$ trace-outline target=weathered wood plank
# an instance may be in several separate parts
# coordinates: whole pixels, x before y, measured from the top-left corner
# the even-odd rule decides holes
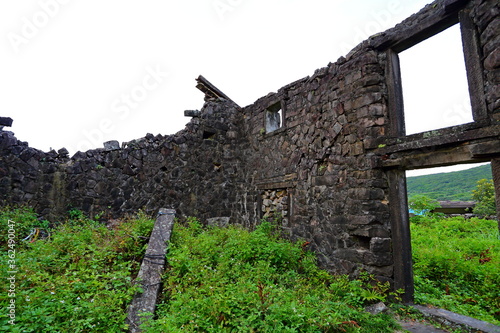
[[[403,289],[404,291],[402,298],[404,302],[413,302],[414,294],[414,286],[412,266],[411,244],[409,218],[407,207],[406,176],[404,170],[394,169],[387,172],[389,184],[389,199],[391,203],[390,210],[391,220],[392,245],[394,265],[394,284],[395,289]]]
[[[129,324],[129,331],[133,333],[141,332],[139,327],[143,317],[145,320],[149,316],[140,316],[141,313],[154,313],[161,284],[161,276],[165,268],[167,245],[170,239],[174,221],[175,214],[175,210],[169,209],[161,208],[154,226],[142,264],[136,280],[142,287],[143,292],[136,295],[132,301],[128,309],[127,323]]]
[[[200,76],[196,79],[197,83],[196,87],[205,94],[206,98],[223,98],[232,102],[239,108],[240,108],[238,105],[225,94],[211,83],[205,78],[201,75],[198,75]]]

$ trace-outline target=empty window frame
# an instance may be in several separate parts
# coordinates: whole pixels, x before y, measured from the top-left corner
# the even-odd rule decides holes
[[[401,41],[388,50],[388,74],[390,82],[389,87],[389,108],[391,116],[391,136],[401,136],[477,121],[486,118],[486,107],[484,101],[481,62],[476,29],[467,12],[465,10],[456,12],[444,22],[436,22],[433,32],[425,31],[416,31],[414,36]]]
[[[266,133],[270,133],[276,131],[284,126],[284,114],[281,102],[277,102],[269,106],[265,111],[265,127]]]
[[[472,113],[459,24],[457,24],[442,32],[404,51],[399,54],[402,82],[402,92],[403,96],[405,125],[406,135],[473,122]]]

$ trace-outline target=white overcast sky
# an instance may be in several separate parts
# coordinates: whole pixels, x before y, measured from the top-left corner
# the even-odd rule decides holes
[[[128,141],[142,137],[147,133],[167,135],[180,131],[189,120],[183,116],[184,110],[202,108],[204,95],[195,88],[195,79],[200,73],[241,106],[250,104],[260,97],[302,77],[313,74],[315,70],[335,61],[369,36],[392,27],[425,6],[430,0],[154,0],[5,0],[0,2],[0,116],[14,118],[12,129],[18,139],[29,142],[30,146],[46,151],[66,147],[72,154],[79,150],[101,147],[103,142],[109,140]],[[465,74],[456,68],[464,65],[462,55],[452,56],[460,51],[459,29],[454,28],[441,40],[428,40],[401,54],[405,103],[407,107],[407,131],[413,133],[471,121],[466,89],[455,82],[465,82]],[[438,74],[449,77],[444,65],[449,65],[460,78],[442,82],[434,78]],[[429,50],[443,55],[443,63],[424,57]],[[450,100],[443,100],[443,91],[449,92]],[[429,82],[436,82],[438,88],[430,86]],[[433,112],[432,105],[442,111]],[[434,97],[429,93],[438,91],[438,95]]]

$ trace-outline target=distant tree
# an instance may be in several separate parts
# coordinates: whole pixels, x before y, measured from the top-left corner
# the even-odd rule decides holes
[[[473,210],[474,213],[483,216],[490,216],[496,214],[495,193],[494,187],[493,180],[482,179],[477,182],[476,189],[472,191],[472,197],[477,202]]]
[[[437,208],[441,207],[438,201],[434,199],[432,199],[424,195],[414,195],[408,200],[409,208],[417,215],[422,215],[426,216],[431,214],[431,211]]]

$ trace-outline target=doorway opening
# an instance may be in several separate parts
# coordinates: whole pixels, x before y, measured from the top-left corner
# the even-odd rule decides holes
[[[418,172],[412,171],[406,172],[408,207],[414,210],[409,219],[409,226],[415,303],[429,305],[496,324],[500,323],[499,303],[497,295],[493,292],[500,281],[497,271],[500,261],[500,250],[498,246],[499,228],[494,213],[486,216],[477,213],[474,208],[470,212],[464,207],[463,211],[447,212],[436,209],[452,202],[461,202],[456,199],[472,199],[478,204],[477,190],[487,182],[492,184],[490,189],[495,203],[491,165],[487,163],[471,165],[459,165],[443,168],[424,169]]]

